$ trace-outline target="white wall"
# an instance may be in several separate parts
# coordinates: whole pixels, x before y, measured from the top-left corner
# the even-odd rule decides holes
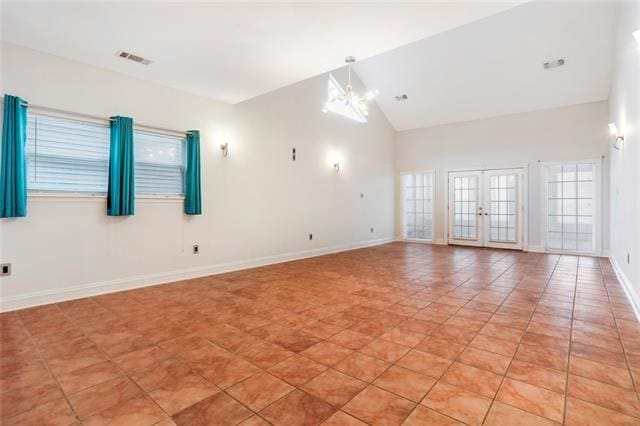
[[[607,153],[607,123],[608,107],[606,101],[465,122],[399,132],[396,137],[396,183],[397,235],[401,236],[401,195],[399,174],[404,171],[436,170],[435,209],[435,243],[446,243],[445,215],[446,211],[445,199],[447,189],[445,169],[501,167],[528,165],[529,193],[529,249],[534,250],[544,250],[543,216],[541,204],[542,190],[541,162],[600,158]],[[602,174],[603,180],[603,249],[608,249],[608,164],[603,160]]]
[[[2,91],[26,98],[31,104],[107,117],[116,114],[132,116],[137,123],[173,129],[201,129],[203,216],[189,218],[182,213],[182,200],[137,199],[136,216],[125,218],[107,217],[105,198],[76,198],[28,197],[28,218],[0,220],[1,262],[12,262],[13,276],[1,278],[2,310],[197,275],[201,275],[385,241],[394,237],[394,131],[380,111],[372,106],[369,123],[364,125],[333,115],[324,115],[319,111],[326,96],[327,75],[319,76],[234,106],[228,105],[133,78],[9,44],[2,43]],[[227,133],[231,139],[229,156],[223,159],[218,146]],[[331,151],[342,157],[341,173],[334,173]],[[192,255],[192,244],[200,244],[200,255]],[[297,148],[297,162],[291,162],[291,147]]]
[[[640,29],[640,2],[616,2],[616,44],[613,67],[609,107],[611,122],[615,122],[619,130],[623,132],[625,139],[620,150],[610,149],[611,189],[611,247],[610,252],[613,263],[618,269],[637,310],[640,306],[640,147],[640,48],[632,36],[632,32]]]

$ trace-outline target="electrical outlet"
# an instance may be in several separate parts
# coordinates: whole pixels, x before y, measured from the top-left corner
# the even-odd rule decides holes
[[[193,254],[199,254],[199,245],[193,245]]]
[[[7,263],[3,264],[0,264],[0,276],[10,276],[11,274],[11,263]]]
[[[296,162],[296,148],[294,148],[296,147],[292,148],[292,161]]]
[[[630,264],[630,253],[627,253],[627,264]]]
[[[362,193],[360,193],[360,197],[361,199],[364,198],[364,194]]]
[[[372,226],[370,229],[371,234],[372,233],[374,232],[374,228]]]
[[[311,232],[309,235],[309,240],[313,240],[313,235]]]

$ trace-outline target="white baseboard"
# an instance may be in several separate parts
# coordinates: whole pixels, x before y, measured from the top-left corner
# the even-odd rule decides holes
[[[541,253],[545,253],[546,251],[546,250],[545,246],[529,245],[526,251],[531,252]]]
[[[619,266],[616,260],[613,256],[608,256],[612,264],[615,273],[618,279],[621,283],[624,291],[630,303],[639,322],[640,320],[640,300],[631,282],[627,277]]]
[[[346,251],[389,243],[397,240],[393,237],[385,238],[288,253],[252,259],[171,271],[160,273],[135,276],[50,290],[29,293],[0,299],[0,313],[30,307],[88,297],[160,284],[235,271],[284,262]]]

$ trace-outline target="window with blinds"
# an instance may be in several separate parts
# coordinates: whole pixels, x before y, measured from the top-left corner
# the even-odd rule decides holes
[[[27,137],[27,161],[28,189],[33,192],[55,192],[97,194],[106,194],[109,174],[109,125],[104,124],[36,114],[28,114]],[[136,130],[134,134],[136,193],[142,195],[183,195],[184,156],[184,138]]]
[[[151,195],[184,195],[184,190],[183,178],[184,174],[184,156],[183,152],[184,138],[135,130],[134,135],[134,144],[136,167],[135,171],[136,187],[136,194]]]
[[[28,189],[32,191],[106,194],[107,188],[109,157],[109,127],[105,124],[78,121],[64,118],[29,114],[27,120],[27,163]]]

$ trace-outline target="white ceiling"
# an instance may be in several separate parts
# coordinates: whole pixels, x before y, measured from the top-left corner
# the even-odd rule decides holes
[[[608,98],[613,46],[613,2],[530,2],[486,18],[365,60],[356,64],[357,74],[369,89],[377,88],[381,95],[375,100],[397,130],[403,130],[601,100]],[[564,58],[567,64],[557,69],[543,70],[543,63],[556,58]],[[393,96],[405,93],[409,99],[399,103]]]
[[[2,1],[2,37],[5,41],[130,75],[219,100],[236,103],[333,69],[341,65],[345,56],[368,57],[473,21],[509,8],[522,1],[485,3],[480,2],[400,3],[255,3],[251,4],[188,2],[175,3],[155,2],[61,2]],[[113,55],[121,49],[154,60],[152,65],[144,66],[117,58]],[[399,88],[381,78],[372,78],[371,73],[363,70],[369,80],[394,92]],[[383,61],[368,64],[366,70],[374,66],[389,72]],[[420,96],[416,86],[407,87],[413,98]],[[383,102],[384,107],[395,117],[402,115]],[[398,65],[406,70],[406,64],[387,64]]]

